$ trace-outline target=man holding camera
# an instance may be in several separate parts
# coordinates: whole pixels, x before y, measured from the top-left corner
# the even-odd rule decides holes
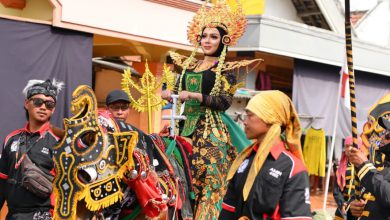
[[[58,94],[64,84],[61,82],[46,80],[30,80],[23,91],[25,98],[24,106],[27,119],[27,123],[25,127],[12,132],[6,137],[0,157],[0,208],[6,200],[8,207],[8,214],[5,220],[25,220],[38,219],[42,220],[51,219],[51,215],[49,211],[51,207],[50,197],[52,186],[51,182],[53,177],[50,173],[54,166],[52,155],[53,148],[57,143],[59,139],[51,130],[50,119],[55,109]]]

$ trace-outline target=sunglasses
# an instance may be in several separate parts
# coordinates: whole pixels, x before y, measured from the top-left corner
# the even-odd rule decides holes
[[[56,103],[54,101],[48,100],[44,100],[40,98],[34,98],[30,99],[32,102],[35,108],[36,107],[41,107],[43,103],[44,105],[45,103],[46,108],[50,110],[51,110],[55,107]]]
[[[125,104],[123,105],[110,105],[109,108],[115,111],[119,111],[120,108],[123,112],[124,111],[129,109],[129,104]]]

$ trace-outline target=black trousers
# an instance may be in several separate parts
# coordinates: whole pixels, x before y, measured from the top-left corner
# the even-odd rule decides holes
[[[36,212],[20,213],[8,213],[6,220],[51,220],[52,218],[51,213],[47,211],[34,211]]]

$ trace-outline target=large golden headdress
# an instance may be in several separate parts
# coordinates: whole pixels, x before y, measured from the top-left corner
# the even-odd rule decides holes
[[[222,43],[229,46],[234,46],[245,31],[247,25],[247,21],[243,12],[240,3],[234,12],[233,12],[224,0],[218,0],[213,7],[207,8],[205,4],[200,8],[189,25],[187,35],[189,40],[193,45],[197,45],[200,41],[201,34],[204,28],[212,28],[219,27],[223,29],[227,32],[227,35],[223,36]]]
[[[182,85],[184,74],[188,67],[190,67],[194,60],[195,55],[199,47],[202,34],[204,28],[214,28],[219,27],[225,30],[228,33],[222,37],[222,42],[224,46],[218,60],[218,66],[212,70],[215,71],[216,77],[214,85],[210,93],[211,96],[216,96],[220,94],[222,86],[222,74],[221,76],[222,69],[226,70],[229,68],[225,68],[225,59],[228,46],[234,46],[245,31],[247,25],[247,21],[243,12],[241,4],[237,1],[237,9],[233,12],[225,0],[219,0],[210,8],[208,8],[206,3],[200,8],[189,25],[187,35],[189,40],[195,47],[191,54],[182,64],[182,74],[180,75],[179,84]],[[223,129],[222,135],[223,140],[227,142],[226,129],[223,125],[220,111],[213,116],[210,109],[206,107],[206,122],[204,136],[206,139],[206,131],[210,125],[213,131],[215,127],[219,127]],[[178,94],[182,91],[182,87],[179,85]],[[180,109],[181,103],[179,101],[177,109]],[[171,56],[176,62],[178,57],[176,55],[176,58]],[[219,137],[218,132],[215,132],[217,137]]]

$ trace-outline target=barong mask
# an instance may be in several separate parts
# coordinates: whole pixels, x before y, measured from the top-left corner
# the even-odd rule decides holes
[[[84,200],[87,208],[91,211],[96,211],[109,206],[122,199],[123,195],[120,189],[120,182],[125,173],[130,168],[134,166],[133,159],[133,150],[138,140],[138,134],[134,131],[124,132],[120,132],[118,126],[114,120],[110,115],[98,112],[96,99],[92,89],[86,86],[80,86],[73,92],[72,96],[71,111],[74,116],[68,119],[64,119],[65,135],[61,142],[54,149],[54,159],[56,175],[54,182],[54,193],[56,197],[55,210],[54,214],[56,219],[75,219],[78,200]]]
[[[386,133],[386,129],[379,124],[378,122],[381,117],[386,120],[390,120],[390,93],[384,96],[373,106],[369,112],[368,119],[366,123],[364,124],[362,138],[364,146],[369,150],[370,157],[372,162],[375,162],[375,166],[376,166],[380,169],[383,165],[384,160],[386,159],[384,154],[381,153],[380,148],[383,144],[384,137]]]

